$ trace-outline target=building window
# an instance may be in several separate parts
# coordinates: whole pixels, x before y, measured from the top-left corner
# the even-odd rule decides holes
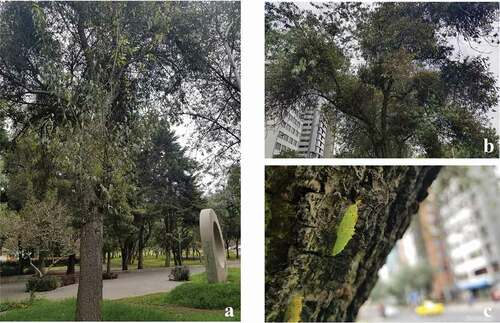
[[[479,276],[487,273],[487,268],[485,267],[474,271],[474,275],[477,276]]]

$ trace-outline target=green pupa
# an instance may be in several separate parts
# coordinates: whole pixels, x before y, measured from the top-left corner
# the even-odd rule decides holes
[[[335,256],[344,250],[346,246],[351,239],[355,232],[355,226],[357,222],[358,216],[358,207],[362,200],[358,200],[347,208],[337,229],[337,235],[335,243],[332,251],[332,255]]]

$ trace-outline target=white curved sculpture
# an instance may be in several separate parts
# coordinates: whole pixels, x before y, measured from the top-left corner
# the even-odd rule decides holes
[[[227,264],[225,254],[225,245],[220,226],[215,212],[211,209],[203,209],[200,213],[200,233],[205,262],[208,283],[226,282],[227,278]]]

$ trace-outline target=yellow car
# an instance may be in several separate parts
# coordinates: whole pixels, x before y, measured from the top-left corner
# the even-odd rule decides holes
[[[441,303],[436,303],[429,300],[425,300],[421,305],[415,308],[416,315],[417,314],[421,316],[432,315],[439,315],[443,313],[444,311],[444,305]]]

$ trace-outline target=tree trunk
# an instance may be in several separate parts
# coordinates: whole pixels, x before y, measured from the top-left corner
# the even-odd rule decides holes
[[[18,274],[21,275],[23,274],[24,266],[23,250],[21,247],[21,242],[22,241],[18,240],[18,251],[19,249],[18,258]]]
[[[144,257],[143,253],[144,251],[144,223],[143,220],[140,226],[138,241],[138,258],[137,256],[138,262],[137,269],[143,269]]]
[[[165,267],[170,267],[171,260],[170,257],[170,251],[168,247],[165,250]]]
[[[174,259],[174,265],[177,266],[182,266],[182,257],[181,250],[177,247],[173,246],[175,247],[172,247],[172,252]]]
[[[106,272],[108,275],[108,277],[111,271],[111,254],[108,250],[107,254],[106,271]]]
[[[355,321],[359,308],[367,299],[378,278],[377,273],[384,263],[388,254],[407,229],[421,202],[427,197],[427,190],[438,174],[440,167],[399,166],[395,167],[266,167],[266,321],[286,321],[290,319],[289,313],[298,313],[300,321]],[[341,252],[333,257],[332,252],[338,226],[347,208],[355,202],[359,203],[354,235]]]
[[[102,318],[101,314],[102,292],[102,258],[103,236],[102,218],[97,214],[84,222],[80,231],[81,236],[80,241],[80,271],[77,298],[76,321],[100,321]]]
[[[45,254],[43,252],[39,252],[38,262],[38,267],[41,273],[44,275],[46,274],[45,258]]]
[[[70,255],[69,255],[68,259],[66,275],[70,275],[75,273],[75,271],[76,255],[74,254]]]
[[[170,224],[168,215],[163,218],[164,222],[165,232],[164,230],[165,237],[164,235],[165,243],[165,267],[170,267],[170,251],[172,243],[169,235],[171,231],[170,228]]]
[[[236,250],[235,248],[236,252],[236,259],[239,259],[239,247],[238,249],[239,243],[239,239],[236,239],[235,244]]]
[[[128,269],[128,265],[129,259],[128,252],[129,252],[127,247],[122,247],[121,250],[121,257],[122,267],[122,271],[127,271]]]

